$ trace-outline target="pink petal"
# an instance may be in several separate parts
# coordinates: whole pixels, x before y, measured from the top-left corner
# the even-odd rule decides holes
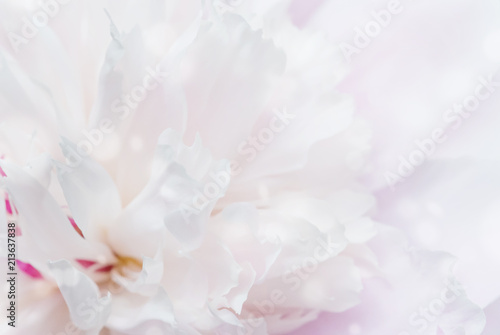
[[[75,221],[72,217],[68,217],[68,218],[71,223],[73,227],[78,233],[82,238],[85,238],[82,231],[81,230],[78,226]]]
[[[16,260],[19,269],[34,279],[43,279],[43,277],[41,273],[31,265],[29,263],[25,263],[19,260]]]
[[[94,261],[86,260],[76,259],[76,263],[77,262],[85,268],[87,269],[96,264],[96,262]]]

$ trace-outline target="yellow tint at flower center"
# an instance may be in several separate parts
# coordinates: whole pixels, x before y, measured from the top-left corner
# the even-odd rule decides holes
[[[136,259],[131,257],[125,256],[121,256],[117,255],[117,261],[114,266],[114,267],[121,275],[126,277],[132,272],[140,272],[142,269],[142,265],[143,267],[142,261]]]

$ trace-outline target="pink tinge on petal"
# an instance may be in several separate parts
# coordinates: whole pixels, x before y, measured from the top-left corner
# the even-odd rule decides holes
[[[12,207],[8,198],[5,199],[5,204],[6,210],[9,215],[13,215],[13,212]]]
[[[4,197],[5,199],[5,205],[7,213],[7,214],[11,215],[15,212],[16,215],[20,214],[19,213],[15,205],[11,202],[9,198],[9,194],[6,192]]]
[[[110,272],[113,268],[115,266],[111,265],[106,265],[108,266],[104,266],[96,270],[96,272],[102,273],[103,272]]]
[[[17,209],[14,204],[10,201],[8,193],[5,193],[5,198],[4,200],[5,204],[6,212],[9,216],[13,216],[15,211],[16,216],[17,215],[19,214]],[[15,229],[16,231],[16,236],[22,236],[21,230],[19,226],[16,225]]]
[[[73,227],[82,238],[85,238],[82,231],[81,230],[78,226],[75,221],[72,217],[68,217],[68,218],[71,223]]]
[[[22,271],[34,279],[43,279],[43,277],[41,273],[31,265],[27,263],[22,262],[22,261],[16,260],[17,264],[17,265],[21,271]]]
[[[5,173],[1,167],[0,168],[0,176],[5,177],[7,177],[6,173]]]
[[[85,268],[87,269],[96,264],[98,262],[87,260],[76,259],[76,263],[77,262]]]

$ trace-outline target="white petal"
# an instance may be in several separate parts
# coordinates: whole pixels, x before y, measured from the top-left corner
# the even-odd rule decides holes
[[[84,330],[99,332],[106,322],[111,312],[111,294],[101,297],[97,285],[88,277],[74,268],[68,261],[64,260],[54,262],[50,262],[49,266],[69,309],[72,320],[76,326]]]
[[[285,58],[283,52],[274,46],[272,42],[263,38],[261,32],[253,31],[241,17],[234,15],[226,15],[221,21],[214,24],[207,22],[201,27],[197,37],[182,62],[181,71],[189,116],[186,131],[185,139],[191,143],[198,132],[217,158],[230,157],[236,150],[235,146],[250,134],[258,115],[262,112],[270,96],[269,91],[274,87],[276,79],[283,71],[285,66]],[[220,136],[222,131],[225,136]]]
[[[102,239],[102,229],[113,222],[121,211],[121,203],[120,196],[113,181],[106,171],[97,163],[88,157],[82,158],[76,162],[74,160],[77,153],[76,146],[64,138],[61,146],[66,157],[71,163],[68,165],[58,165],[58,178],[73,217],[86,238],[97,239]]]
[[[141,193],[126,209],[120,218],[111,227],[109,233],[109,239],[114,249],[120,253],[133,256],[140,259],[144,256],[152,257],[163,240],[168,238],[167,248],[174,250],[193,250],[201,244],[205,231],[208,218],[216,201],[223,196],[229,182],[230,178],[225,161],[214,161],[207,149],[202,146],[199,138],[190,148],[180,141],[179,135],[171,130],[167,130],[160,137],[153,168],[152,177],[149,183]]]
[[[99,256],[111,259],[113,258],[107,247],[96,242],[95,243],[84,240],[74,229],[68,219],[63,213],[60,206],[56,203],[52,196],[33,178],[14,165],[2,160],[1,165],[8,177],[5,180],[5,185],[23,219],[24,224],[21,228],[24,234],[31,236],[35,247],[52,259],[56,259],[64,257],[73,258],[94,259]]]
[[[164,290],[160,289],[154,296],[147,298],[137,295],[129,293],[124,294],[114,297],[112,304],[112,312],[106,324],[109,329],[122,331],[129,334],[128,330],[136,329],[147,329],[144,324],[153,321],[158,321],[162,328],[169,329],[175,328],[177,323],[174,315],[174,311],[172,305],[168,296]],[[137,334],[135,331],[130,334]]]

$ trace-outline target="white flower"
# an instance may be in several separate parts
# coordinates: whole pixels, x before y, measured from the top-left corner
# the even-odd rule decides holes
[[[321,312],[344,313],[360,303],[365,279],[394,274],[378,261],[385,256],[377,241],[404,242],[370,218],[376,201],[356,181],[364,167],[370,132],[366,124],[354,116],[351,100],[335,90],[346,71],[337,51],[318,33],[297,29],[287,20],[282,2],[268,8],[233,2],[129,1],[108,5],[108,19],[99,1],[74,1],[60,6],[50,22],[24,43],[11,34],[2,44],[1,172],[7,211],[1,214],[18,225],[19,309],[19,329],[23,334],[80,333],[89,334],[287,334],[318,317]],[[26,7],[15,1],[1,4],[10,13],[45,9]],[[459,321],[469,335],[477,333],[461,315]],[[19,16],[13,15],[4,25],[12,28]],[[416,275],[399,283],[419,283]],[[435,286],[423,287],[427,295]],[[22,36],[23,27],[14,34]]]

